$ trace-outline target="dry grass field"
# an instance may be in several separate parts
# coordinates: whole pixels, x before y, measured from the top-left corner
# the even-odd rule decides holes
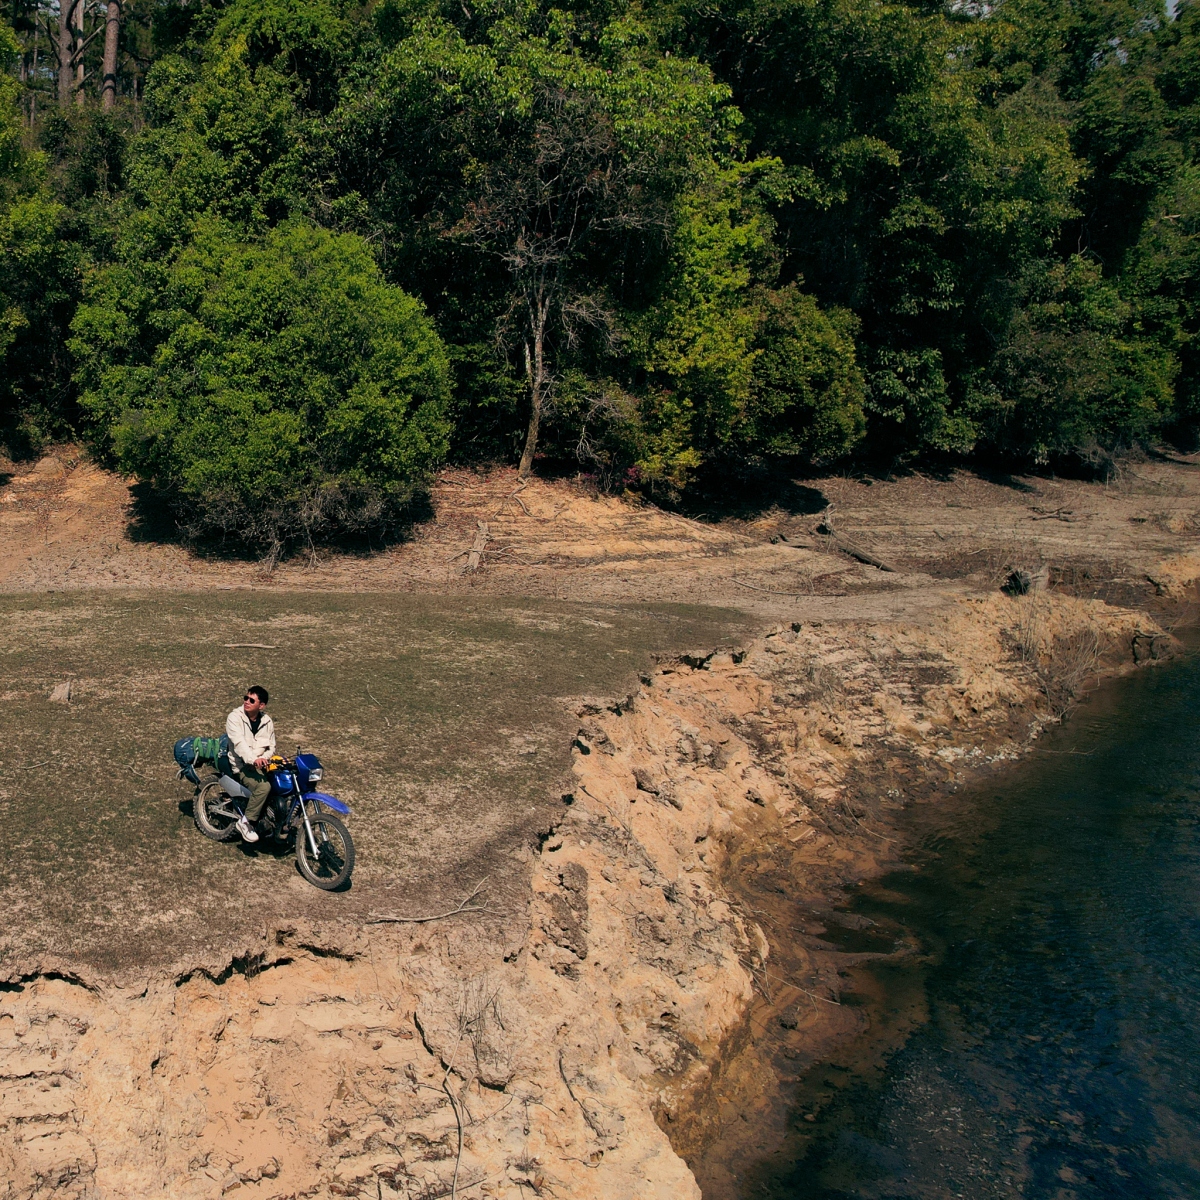
[[[743,627],[738,614],[677,606],[593,605],[487,598],[325,594],[95,592],[1,597],[0,815],[7,829],[0,878],[6,956],[43,955],[118,970],[228,954],[273,921],[321,915],[361,919],[375,913],[423,912],[490,876],[491,895],[519,903],[532,834],[559,810],[573,728],[562,698],[627,689],[652,652],[722,642]],[[292,753],[298,743],[320,754],[326,768],[325,789],[349,801],[359,861],[349,889],[341,894],[321,894],[301,879],[290,855],[205,840],[191,824],[190,786],[175,781],[171,747],[178,736],[221,733],[225,716],[252,681],[267,685],[282,752]],[[54,685],[70,680],[70,704],[49,701]],[[272,649],[230,648],[226,643],[259,643]]]

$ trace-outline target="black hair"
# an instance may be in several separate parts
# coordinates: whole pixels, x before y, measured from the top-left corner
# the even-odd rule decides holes
[[[267,689],[259,685],[255,685],[247,688],[247,695],[256,695],[264,706],[269,703],[269,695]]]

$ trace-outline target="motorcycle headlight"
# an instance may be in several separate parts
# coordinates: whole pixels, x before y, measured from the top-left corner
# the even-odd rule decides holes
[[[308,778],[311,783],[320,782],[323,777],[323,772],[321,768],[312,769],[308,774]]]

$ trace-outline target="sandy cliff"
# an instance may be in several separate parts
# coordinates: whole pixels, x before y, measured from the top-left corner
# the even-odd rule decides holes
[[[1089,676],[1167,652],[1170,640],[1138,612],[1058,595],[961,599],[922,624],[783,627],[745,644],[662,664],[628,697],[578,701],[573,777],[560,820],[532,849],[526,911],[490,912],[485,888],[461,913],[424,924],[275,928],[233,961],[120,987],[44,962],[11,970],[0,1010],[0,1171],[10,1196],[501,1196],[656,1197],[700,1195],[686,1162],[757,1106],[768,1125],[778,1083],[754,1027],[791,1012],[782,1034],[810,1054],[856,1019],[838,1005],[837,958],[779,944],[768,920],[747,901],[755,878],[788,882],[786,903],[819,902],[894,854],[888,818],[916,796],[1016,755]]]
[[[902,810],[1015,758],[1097,678],[1170,655],[1173,641],[1159,621],[1184,612],[1200,572],[1200,487],[1194,462],[1148,463],[1107,484],[975,478],[817,481],[771,511],[700,523],[543,483],[519,490],[509,474],[447,474],[435,494],[440,516],[411,543],[369,560],[336,557],[265,572],[129,537],[126,484],[66,455],[38,471],[17,467],[0,495],[0,562],[8,590],[144,585],[178,588],[453,590],[577,598],[656,598],[739,605],[761,622],[762,635],[661,662],[625,695],[575,699],[572,765],[552,827],[529,828],[521,888],[490,902],[487,883],[456,912],[440,915],[416,895],[406,912],[435,918],[423,923],[279,922],[221,961],[185,961],[141,979],[98,977],[67,961],[6,959],[0,1004],[0,1173],[6,1197],[512,1197],[679,1197],[704,1195],[735,1196],[737,1164],[772,1149],[788,1084],[834,1039],[856,1029],[861,1011],[837,1003],[845,959],[819,942],[841,889],[895,861],[903,849],[892,823]],[[481,571],[463,577],[461,558],[483,520],[490,531]],[[1012,598],[997,589],[1012,567],[1026,568],[1040,590]],[[815,513],[832,500],[838,536],[817,532]],[[846,543],[891,567],[862,563]]]

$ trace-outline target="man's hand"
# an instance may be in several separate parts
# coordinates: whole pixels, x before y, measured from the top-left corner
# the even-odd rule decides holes
[[[253,764],[256,770],[260,771],[260,772],[266,769],[270,762],[269,758],[263,757],[255,759]]]

